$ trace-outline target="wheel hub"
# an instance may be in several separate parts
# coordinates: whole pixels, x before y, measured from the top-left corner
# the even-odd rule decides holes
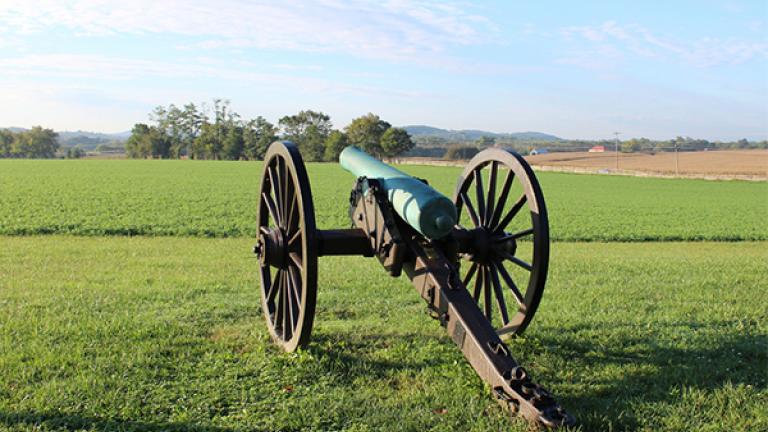
[[[491,236],[489,231],[485,227],[480,227],[472,230],[473,237],[471,259],[472,261],[484,264],[487,263],[490,257],[491,245]]]
[[[469,231],[471,238],[468,250],[465,254],[466,258],[473,262],[485,265],[495,262],[503,261],[506,256],[515,256],[517,245],[516,239],[509,237],[507,233],[503,232],[495,232],[484,227],[479,227]]]
[[[259,238],[257,243],[254,247],[254,253],[260,258],[261,262],[277,268],[286,269],[288,264],[289,252],[285,234],[281,228],[269,228],[262,233]]]
[[[517,247],[517,242],[515,238],[507,237],[506,239],[507,233],[502,232],[496,236],[493,241],[493,248],[496,253],[502,255],[506,254],[510,256],[515,256]]]

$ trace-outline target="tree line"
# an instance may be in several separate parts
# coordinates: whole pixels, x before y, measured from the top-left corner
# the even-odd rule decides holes
[[[495,137],[483,136],[473,141],[467,142],[457,142],[438,137],[426,137],[420,136],[413,138],[417,145],[407,156],[418,156],[441,157],[445,159],[467,159],[483,149],[494,145],[512,149],[520,153],[526,154],[535,149],[545,149],[551,152],[563,152],[586,151],[595,146],[603,146],[606,151],[613,151],[618,147],[619,151],[625,153],[641,152],[650,154],[672,151],[695,151],[741,149],[768,149],[768,140],[752,141],[745,139],[730,141],[712,141],[679,136],[669,140],[654,140],[646,138],[633,138],[626,140],[554,140],[500,139]]]
[[[0,157],[5,158],[54,158],[59,147],[58,138],[58,134],[51,129],[42,128],[41,126],[37,126],[25,131],[14,132],[8,129],[0,129]]]
[[[126,153],[129,158],[180,158],[222,160],[259,160],[263,158],[268,146],[277,139],[292,140],[299,148],[306,161],[335,161],[345,146],[354,145],[379,158],[396,156],[413,148],[414,144],[409,134],[403,129],[394,127],[377,115],[370,113],[355,119],[342,130],[334,129],[330,116],[322,112],[307,110],[280,118],[276,126],[259,116],[254,119],[246,120],[232,110],[228,100],[214,99],[210,108],[203,105],[199,107],[193,103],[178,107],[172,104],[167,107],[157,106],[150,115],[150,124],[142,123],[135,124],[125,145]]]

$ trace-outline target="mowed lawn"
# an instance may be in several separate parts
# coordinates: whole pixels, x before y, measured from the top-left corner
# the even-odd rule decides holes
[[[257,203],[262,166],[260,162],[125,160],[0,160],[0,235],[27,235],[61,233],[83,235],[170,235],[226,237],[254,235]],[[564,241],[656,241],[707,240],[723,241],[768,240],[768,182],[684,180],[579,174],[538,173],[549,210],[552,239]],[[338,228],[350,226],[347,210],[354,177],[334,163],[308,165],[319,228]],[[402,166],[403,170],[426,179],[446,196],[452,196],[461,168]]]
[[[308,350],[293,354],[281,354],[269,342],[259,305],[254,259],[249,252],[252,240],[163,237],[81,237],[75,236],[0,237],[0,430],[184,430],[207,431],[252,430],[475,430],[529,430],[525,421],[510,421],[437,323],[429,318],[421,301],[406,279],[387,278],[374,260],[352,257],[321,259],[316,331]],[[581,430],[662,430],[755,431],[768,429],[766,371],[768,347],[766,243],[554,243],[550,277],[541,308],[525,336],[509,343],[515,356],[579,418]]]

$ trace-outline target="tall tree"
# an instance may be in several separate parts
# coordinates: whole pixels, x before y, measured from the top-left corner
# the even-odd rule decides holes
[[[380,143],[383,155],[389,158],[396,156],[413,148],[415,144],[412,141],[410,136],[406,130],[401,128],[388,128],[383,134],[381,138]]]
[[[381,138],[385,131],[391,127],[389,123],[380,119],[378,115],[370,113],[361,117],[354,119],[345,129],[349,143],[379,158],[383,156],[383,151],[381,147]]]
[[[157,126],[167,134],[169,143],[169,156],[175,158],[179,158],[184,150],[184,129],[183,120],[184,112],[179,108],[172,104],[169,106],[164,124]]]
[[[58,134],[51,129],[35,126],[29,130],[19,133],[13,141],[11,149],[11,154],[18,157],[35,158],[53,158],[59,146],[58,140]]]
[[[346,134],[338,130],[333,130],[325,141],[324,160],[327,161],[337,161],[342,150],[349,145],[349,143]]]
[[[243,133],[243,127],[232,124],[228,126],[225,138],[222,147],[223,158],[229,160],[239,160],[243,153],[244,144]]]
[[[321,112],[317,112],[309,110],[304,110],[295,115],[282,117],[278,123],[283,132],[283,138],[293,141],[298,146],[306,160],[313,161],[322,160],[324,149],[323,144],[330,133],[332,129],[332,124],[328,115]]]
[[[131,134],[125,145],[126,153],[128,158],[147,158],[151,156],[152,148],[150,137],[150,129],[148,125],[143,123],[136,123],[132,129]]]
[[[245,158],[251,160],[262,160],[269,145],[277,139],[277,128],[262,117],[260,116],[255,119],[251,120],[245,124],[243,129],[244,151]]]
[[[213,106],[212,119],[197,113],[193,105],[185,107],[186,114],[187,130],[194,138],[190,139],[191,145],[190,157],[197,159],[212,159],[216,160],[224,158],[240,159],[242,151],[242,136],[237,138],[237,131],[230,133],[231,129],[236,129],[240,127],[239,115],[230,109],[230,102],[225,99],[213,99]]]
[[[315,125],[310,125],[305,131],[302,143],[303,143],[301,149],[303,157],[310,161],[322,161],[325,149],[324,144],[328,134],[321,131],[319,127]]]
[[[196,159],[210,159],[217,160],[221,158],[222,143],[219,129],[215,123],[204,122],[202,125],[200,134],[195,140],[194,146]]]
[[[149,137],[151,146],[151,156],[154,158],[158,158],[165,159],[169,157],[172,143],[171,139],[165,131],[157,127],[152,126],[150,129]]]
[[[183,110],[182,110],[180,122],[181,123],[182,147],[179,156],[185,155],[189,156],[192,150],[192,146],[195,139],[199,134],[202,123],[206,120],[206,118],[203,112],[199,111],[194,103],[190,103],[185,105]]]
[[[171,142],[167,134],[158,127],[140,123],[136,123],[133,128],[131,135],[126,142],[125,146],[127,157],[132,158],[168,158],[170,155]]]
[[[4,158],[11,157],[12,153],[11,154],[14,138],[15,140],[15,134],[7,129],[0,129],[0,157]]]

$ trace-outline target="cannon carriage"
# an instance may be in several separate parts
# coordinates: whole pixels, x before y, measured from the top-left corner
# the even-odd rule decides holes
[[[311,187],[298,147],[289,142],[272,143],[266,154],[259,199],[257,240],[254,251],[259,258],[262,306],[271,338],[285,351],[293,351],[310,342],[317,292],[317,262],[319,257],[334,255],[357,255],[377,258],[388,273],[395,277],[405,273],[433,315],[444,328],[478,374],[491,388],[494,397],[514,415],[519,415],[540,426],[555,427],[574,424],[574,419],[556,401],[552,394],[534,382],[526,371],[514,358],[502,339],[521,334],[531,322],[542,297],[548,271],[549,241],[547,214],[541,189],[531,168],[521,156],[511,151],[495,148],[482,151],[469,162],[461,174],[452,201],[431,188],[426,181],[412,177],[375,159],[354,147],[347,147],[340,156],[340,164],[356,177],[350,196],[349,212],[352,228],[325,230],[316,229]]]

